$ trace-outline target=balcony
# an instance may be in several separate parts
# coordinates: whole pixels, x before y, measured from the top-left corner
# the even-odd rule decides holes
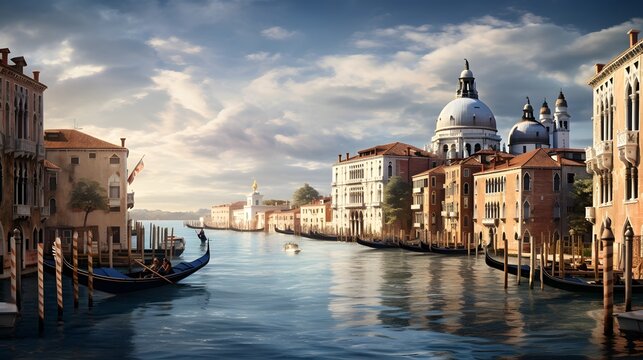
[[[596,158],[597,166],[599,170],[611,171],[613,166],[612,161],[612,140],[605,140],[607,141],[602,141],[594,145],[594,150]]]
[[[26,218],[30,217],[31,215],[31,207],[30,205],[18,204],[14,204],[14,208],[13,219]]]
[[[6,153],[10,153],[14,151],[15,147],[15,142],[13,136],[7,134],[3,134],[3,138],[4,146],[3,146],[5,154]]]
[[[14,151],[16,157],[23,156],[35,156],[36,152],[36,146],[35,142],[27,139],[22,139],[20,138],[15,140],[15,147]]]
[[[589,222],[593,224],[595,224],[595,208],[593,207],[586,207],[585,210],[585,219]]]
[[[354,202],[350,203],[347,203],[345,206],[345,208],[363,208],[365,206],[364,203],[365,202]]]
[[[497,219],[493,218],[485,218],[482,220],[482,224],[485,226],[497,226],[498,224]]]
[[[130,192],[132,193],[127,193],[127,208],[130,209],[134,207],[134,192]]]
[[[421,210],[422,206],[421,204],[412,204],[411,206],[411,210]]]
[[[418,193],[422,193],[423,189],[423,187],[414,187],[412,191],[414,194]]]
[[[632,166],[636,166],[638,158],[638,131],[621,130],[617,132],[616,140],[617,144],[617,148],[619,153],[619,159],[627,165],[629,162]]]
[[[586,172],[589,174],[599,174],[600,172],[597,165],[597,161],[594,149],[592,146],[585,148],[586,156]]]
[[[450,211],[448,216],[451,218],[456,218],[458,216],[458,212],[454,211]]]
[[[447,217],[448,212],[446,211],[441,211],[441,217]]]
[[[416,222],[414,224],[413,222],[413,227],[416,228],[423,228],[423,223],[419,222],[421,223]]]

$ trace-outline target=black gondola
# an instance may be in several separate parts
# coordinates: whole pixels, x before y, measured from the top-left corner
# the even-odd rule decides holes
[[[315,231],[311,231],[307,233],[301,233],[300,236],[307,238],[316,240],[329,241],[337,241],[338,236],[323,233]]]
[[[276,226],[274,226],[274,228],[275,232],[283,234],[292,235],[294,234],[294,230],[291,230],[290,228],[283,230],[280,229]]]
[[[95,268],[93,271],[93,286],[95,290],[113,294],[124,293],[148,289],[175,283],[189,276],[197,271],[207,265],[210,259],[210,248],[208,243],[207,249],[205,254],[199,258],[191,262],[181,262],[173,267],[173,272],[163,277],[156,276],[150,277],[143,277],[143,272],[137,272],[126,274],[120,272],[113,268]],[[86,269],[78,269],[78,280],[80,284],[87,285],[88,273]],[[53,259],[45,259],[44,264],[48,272],[55,274],[55,263]],[[73,272],[73,266],[65,258],[63,273],[67,276],[72,276]]]
[[[240,232],[259,232],[264,231],[264,228],[250,229],[244,229],[231,227],[227,229],[230,230]]]
[[[485,253],[485,263],[491,267],[499,270],[504,271],[504,262],[499,261],[493,258],[490,253],[490,249],[488,247]],[[529,265],[523,264],[521,267],[521,276],[527,278],[529,277],[530,267]],[[507,272],[513,275],[517,275],[518,264],[508,264]],[[534,277],[539,279],[539,269],[535,269]]]
[[[399,242],[399,247],[405,250],[424,253],[430,252],[430,246],[427,246],[421,242],[417,245],[414,245],[408,244],[404,242]]]
[[[197,225],[187,222],[185,222],[184,225],[185,226],[191,229],[201,229],[204,228],[200,225]]]
[[[230,230],[230,228],[226,227],[218,227],[212,226],[205,224],[204,223],[203,228],[211,230]]]
[[[399,248],[398,243],[387,240],[379,241],[370,241],[357,238],[356,241],[359,244],[369,247],[378,249],[393,248]]]
[[[602,277],[599,283],[579,276],[565,276],[564,278],[554,277],[546,268],[543,272],[543,280],[546,285],[564,290],[578,292],[588,292],[602,294],[603,290]],[[643,293],[643,283],[637,280],[632,280],[632,293]],[[616,294],[624,294],[625,290],[625,285],[621,282],[613,284],[613,292]],[[590,275],[593,280],[593,271]]]
[[[465,247],[458,247],[454,248],[450,247],[442,247],[434,245],[431,245],[431,252],[440,253],[438,254],[455,255],[466,255],[470,252],[474,252],[476,251],[475,247],[469,250]],[[481,245],[478,249],[478,250],[482,250],[482,249]]]

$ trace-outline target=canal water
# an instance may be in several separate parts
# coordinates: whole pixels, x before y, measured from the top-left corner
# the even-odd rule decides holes
[[[115,296],[96,292],[93,309],[88,309],[86,289],[81,286],[79,308],[74,310],[70,280],[65,280],[65,305],[63,321],[57,321],[54,276],[46,276],[46,322],[43,334],[39,336],[36,303],[36,277],[32,276],[23,280],[23,313],[13,332],[0,334],[0,359],[179,359],[202,358],[225,359],[298,359],[402,358],[471,359],[572,357],[576,358],[643,357],[643,340],[630,339],[620,335],[605,337],[603,333],[601,297],[582,295],[549,288],[542,292],[537,284],[531,291],[525,281],[519,287],[511,276],[508,290],[503,289],[503,273],[485,266],[484,256],[458,257],[415,253],[399,250],[375,250],[353,243],[315,241],[281,234],[247,233],[208,230],[213,257],[206,267],[181,282],[178,286],[170,285],[144,292]],[[204,251],[194,231],[175,221],[155,221],[160,226],[173,227],[176,234],[186,237],[186,249],[181,259],[188,261],[199,257]],[[295,240],[302,250],[298,255],[283,252],[283,244]],[[2,281],[0,300],[9,299],[8,281]],[[643,306],[643,296],[634,295],[633,306]]]

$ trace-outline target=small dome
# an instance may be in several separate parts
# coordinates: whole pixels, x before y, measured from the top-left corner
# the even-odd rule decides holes
[[[567,103],[564,95],[561,90],[557,99],[556,103],[556,107],[567,107]]]
[[[533,112],[533,108],[529,102],[528,103],[524,105],[523,110],[524,111],[526,111]]]
[[[541,123],[533,120],[523,120],[514,125],[509,134],[509,145],[526,144],[532,144],[549,145],[549,138],[547,130]]]
[[[436,132],[447,129],[464,127],[469,128],[482,128],[497,131],[496,122],[495,118],[491,110],[483,102],[476,98],[456,98],[447,104],[441,112],[438,118],[436,126]]]
[[[460,78],[473,78],[473,74],[471,70],[467,69],[466,69],[462,71],[460,75]]]
[[[540,114],[545,114],[549,115],[551,114],[551,110],[550,110],[546,101],[547,100],[545,100],[542,105],[540,110]]]

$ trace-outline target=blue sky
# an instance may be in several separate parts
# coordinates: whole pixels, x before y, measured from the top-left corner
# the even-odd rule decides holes
[[[643,5],[637,1],[619,1],[617,7],[603,1],[220,1],[53,1],[0,2],[0,47],[9,47],[12,56],[24,56],[29,65],[26,71],[41,70],[41,81],[49,87],[45,94],[45,128],[72,128],[75,123],[85,132],[116,144],[126,136],[130,169],[145,154],[145,167],[130,188],[136,193],[136,209],[191,210],[243,199],[255,178],[266,199],[287,199],[306,182],[324,194],[330,193],[331,167],[338,155],[399,140],[422,148],[430,141],[440,109],[453,98],[464,58],[469,59],[481,98],[495,114],[503,143],[511,126],[520,119],[526,95],[539,107],[545,97],[552,106],[560,88],[566,93],[571,117],[571,145],[582,148],[590,144],[591,91],[587,83],[596,62],[606,62],[628,47],[627,29],[643,29]]]

